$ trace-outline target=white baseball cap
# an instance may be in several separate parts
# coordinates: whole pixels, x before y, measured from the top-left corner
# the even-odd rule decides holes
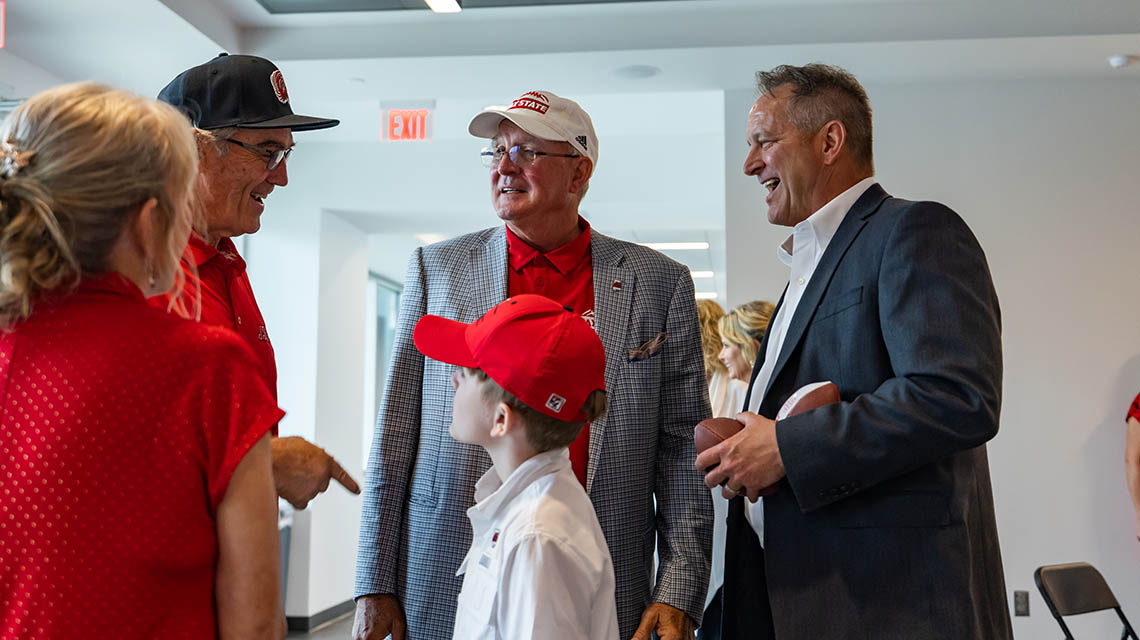
[[[577,152],[591,159],[592,167],[596,167],[598,154],[597,137],[589,115],[574,101],[558,96],[548,91],[528,91],[512,102],[510,106],[488,106],[473,118],[469,125],[469,132],[476,137],[492,138],[498,135],[498,128],[501,121],[506,118],[528,133],[544,140],[569,142]]]

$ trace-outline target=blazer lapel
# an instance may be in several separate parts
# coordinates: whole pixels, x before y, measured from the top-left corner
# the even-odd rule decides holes
[[[620,243],[595,231],[591,231],[591,253],[595,306],[595,328],[602,341],[606,357],[605,378],[608,392],[613,392],[626,355],[626,334],[628,329],[633,296],[636,289],[636,280],[633,271],[623,266],[625,257]],[[607,423],[612,413],[607,412],[603,418],[590,425],[589,463],[587,469],[587,494],[592,488],[596,467],[593,462],[599,459]]]
[[[470,317],[458,319],[470,323],[480,317],[494,306],[508,297],[508,259],[506,231],[504,226],[500,226],[483,245],[472,249],[471,254],[470,268],[467,272],[468,287],[471,297]]]
[[[866,218],[875,212],[888,195],[876,182],[856,201],[844,218],[821,258],[795,310],[771,376],[765,389],[765,398],[792,353],[803,336],[841,259],[866,223]]]

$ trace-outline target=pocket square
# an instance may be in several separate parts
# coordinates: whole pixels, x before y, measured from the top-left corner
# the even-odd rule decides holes
[[[645,360],[658,354],[667,339],[667,332],[661,332],[637,348],[628,349],[628,361],[634,361]]]

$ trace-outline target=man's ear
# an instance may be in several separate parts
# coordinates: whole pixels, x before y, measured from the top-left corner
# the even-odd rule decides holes
[[[824,165],[831,165],[835,163],[844,147],[846,140],[846,130],[844,125],[839,120],[832,120],[824,125],[817,134],[817,138],[818,142],[821,146],[821,150]]]
[[[588,181],[591,175],[592,169],[592,161],[583,155],[581,158],[576,160],[575,170],[570,187],[570,192],[576,194],[581,193],[584,186]]]

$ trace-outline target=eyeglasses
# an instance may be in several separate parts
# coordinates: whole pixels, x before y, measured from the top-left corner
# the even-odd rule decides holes
[[[480,154],[483,165],[489,168],[500,164],[504,156],[508,156],[512,164],[521,168],[532,164],[538,156],[542,156],[566,158],[576,158],[583,157],[579,154],[561,154],[544,152],[516,145],[506,149],[500,146],[494,148],[488,147],[483,149]]]
[[[263,147],[252,145],[230,138],[223,138],[223,140],[239,146],[266,160],[266,166],[267,170],[272,171],[285,161],[292,151],[292,148],[267,149]]]

